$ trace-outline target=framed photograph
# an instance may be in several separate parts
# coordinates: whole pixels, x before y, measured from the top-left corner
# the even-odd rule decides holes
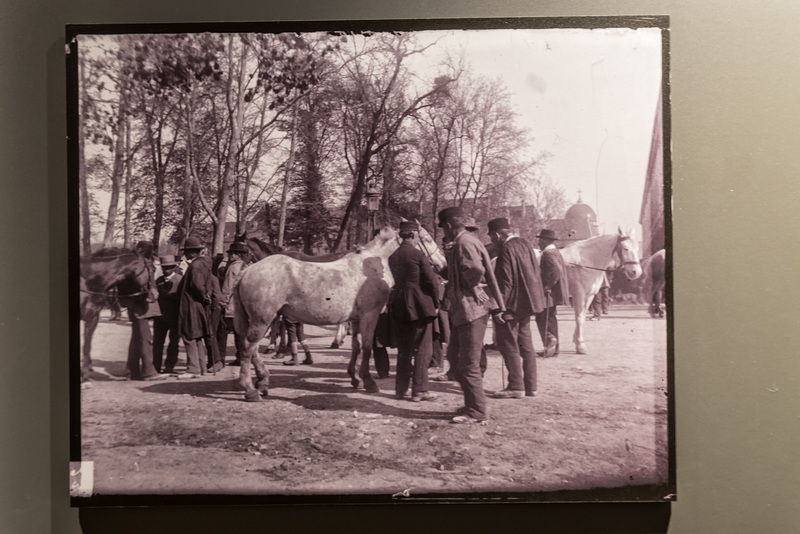
[[[662,16],[67,26],[70,221],[71,497],[73,506],[208,504],[467,502],[661,502],[675,499],[669,77],[669,18]]]

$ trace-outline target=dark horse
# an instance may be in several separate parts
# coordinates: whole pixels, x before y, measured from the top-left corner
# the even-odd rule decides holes
[[[651,316],[663,318],[665,313],[663,305],[663,293],[666,283],[665,273],[666,257],[665,249],[661,249],[642,262],[643,272],[644,270],[642,293],[648,301],[648,310]]]
[[[116,297],[122,300],[145,293],[153,280],[153,273],[143,255],[124,248],[106,248],[80,259],[80,316],[84,323],[84,336],[83,357],[81,375],[82,381],[88,380],[92,374],[91,354],[92,338],[98,323],[100,312],[116,288]]]

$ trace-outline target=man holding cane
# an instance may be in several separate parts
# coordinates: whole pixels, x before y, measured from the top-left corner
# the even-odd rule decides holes
[[[507,310],[503,317],[504,323],[496,322],[495,327],[498,348],[502,355],[509,374],[508,388],[493,394],[493,398],[508,399],[516,399],[535,396],[537,385],[536,355],[533,345],[530,324],[531,316],[544,310],[545,300],[539,269],[539,264],[530,245],[524,240],[511,232],[508,220],[504,218],[496,218],[488,222],[489,235],[498,253],[495,268],[496,279]]]

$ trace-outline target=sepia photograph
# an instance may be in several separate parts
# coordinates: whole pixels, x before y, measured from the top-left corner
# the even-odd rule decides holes
[[[73,506],[203,503],[558,502],[667,501],[675,499],[669,54],[668,17],[612,17],[67,26],[70,225],[70,493]]]

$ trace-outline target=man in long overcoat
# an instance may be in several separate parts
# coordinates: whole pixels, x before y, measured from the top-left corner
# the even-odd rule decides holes
[[[541,253],[540,263],[542,284],[545,292],[546,299],[545,310],[536,314],[536,320],[545,348],[542,356],[547,357],[557,356],[559,352],[559,344],[558,323],[556,315],[556,306],[569,304],[569,294],[567,277],[564,262],[561,254],[555,243],[557,239],[553,230],[544,228],[537,237]]]
[[[543,310],[545,305],[545,298],[540,275],[539,265],[532,248],[525,240],[511,233],[509,222],[504,218],[496,218],[488,222],[489,235],[498,253],[496,258],[495,271],[498,285],[506,306],[503,323],[495,323],[496,341],[509,373],[507,390],[494,393],[493,398],[521,398],[525,396],[534,396],[537,388],[536,354],[533,345],[530,324],[531,316]]]
[[[446,240],[452,243],[447,255],[447,279],[446,298],[448,302],[451,327],[450,345],[447,349],[457,352],[458,377],[464,396],[465,405],[461,414],[453,418],[453,423],[466,424],[489,420],[480,366],[481,353],[489,314],[500,315],[505,311],[505,305],[491,266],[491,261],[484,245],[474,234],[465,228],[465,218],[459,207],[450,207],[438,212],[439,227],[443,228]],[[503,322],[502,315],[496,321]]]
[[[246,244],[239,242],[233,242],[227,251],[228,261],[224,271],[224,279],[221,289],[224,308],[224,315],[217,332],[217,339],[221,361],[224,363],[226,358],[228,334],[233,331],[236,354],[233,364],[238,366],[243,346],[241,337],[234,331],[233,324],[234,309],[233,292],[246,267],[245,259],[250,254]]]
[[[202,255],[204,247],[197,238],[188,237],[184,245],[184,255],[189,265],[180,285],[179,329],[185,345],[187,354],[187,372],[178,378],[196,378],[205,372],[206,350],[204,339],[212,334],[210,327],[207,309],[211,306],[213,289],[211,279],[213,275],[211,270],[212,262],[209,257]]]
[[[399,400],[404,397],[411,381],[412,401],[416,402],[436,399],[436,395],[428,391],[428,367],[431,361],[433,324],[439,305],[435,284],[435,274],[428,259],[423,252],[416,248],[419,238],[419,228],[417,222],[405,221],[400,224],[400,236],[403,240],[400,246],[387,260],[395,282],[390,298],[389,312],[396,329],[398,352],[396,370],[396,396]]]

